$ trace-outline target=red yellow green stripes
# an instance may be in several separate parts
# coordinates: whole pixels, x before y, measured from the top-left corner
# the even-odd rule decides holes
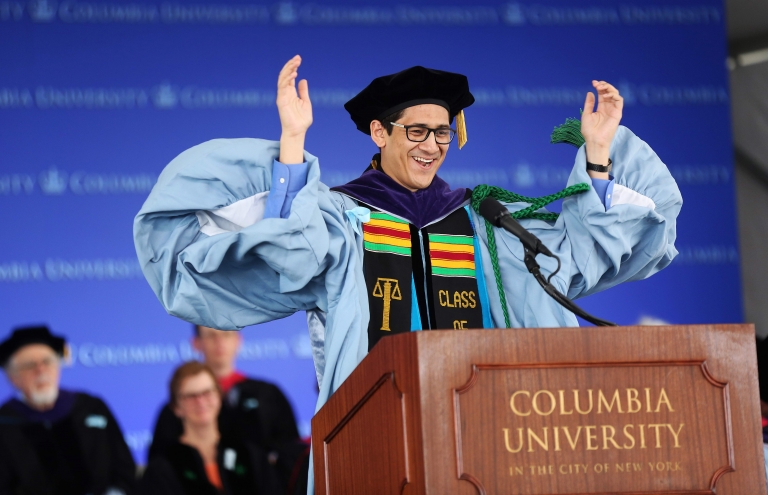
[[[475,277],[474,240],[472,236],[462,235],[429,234],[429,246],[432,274],[438,276],[457,277]],[[411,256],[411,240],[410,225],[405,221],[383,212],[372,212],[370,221],[363,225],[363,238],[365,250],[405,256]]]
[[[372,212],[371,217],[369,222],[363,224],[363,238],[365,250],[407,256],[411,256],[411,240],[409,224],[405,221],[388,214],[379,212]]]
[[[434,234],[429,234],[429,239],[430,257],[432,269],[432,274],[438,276],[450,276],[475,277],[474,246],[473,236]]]

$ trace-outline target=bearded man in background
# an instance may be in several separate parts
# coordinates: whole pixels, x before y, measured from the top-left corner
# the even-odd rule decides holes
[[[85,393],[68,391],[59,387],[61,364],[66,349],[64,337],[52,335],[48,328],[41,326],[15,329],[11,336],[0,344],[0,363],[13,387],[18,391],[18,397],[10,399],[0,407],[0,493],[21,493],[33,495],[127,495],[134,493],[136,466],[118,424],[106,404],[100,399]]]

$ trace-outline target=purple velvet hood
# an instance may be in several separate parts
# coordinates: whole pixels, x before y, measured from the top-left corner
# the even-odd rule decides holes
[[[333,187],[332,190],[342,193],[370,206],[403,218],[419,229],[459,208],[471,195],[471,189],[462,188],[451,190],[448,184],[436,175],[429,187],[413,192],[400,185],[382,171],[369,167],[360,177],[344,185]],[[374,158],[378,163],[378,155]]]

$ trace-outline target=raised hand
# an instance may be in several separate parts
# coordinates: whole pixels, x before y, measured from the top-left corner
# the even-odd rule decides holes
[[[303,162],[303,152],[304,140],[307,130],[311,125],[313,121],[311,102],[309,97],[308,84],[306,80],[301,80],[298,84],[298,93],[296,86],[296,81],[298,74],[298,68],[301,63],[301,57],[297,55],[285,64],[278,77],[277,94],[276,102],[282,127],[280,161],[285,164],[299,163]]]
[[[586,142],[587,159],[592,163],[600,165],[607,165],[610,145],[616,132],[622,116],[623,99],[615,87],[604,81],[593,80],[592,84],[598,94],[598,108],[594,111],[595,97],[592,92],[587,93],[581,118],[581,130]]]

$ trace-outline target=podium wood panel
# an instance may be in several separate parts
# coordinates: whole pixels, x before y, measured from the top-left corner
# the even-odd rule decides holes
[[[540,495],[633,494],[766,494],[753,326],[749,325],[702,325],[690,326],[434,331],[396,335],[382,339],[313,419],[312,430],[317,494],[522,494]]]

